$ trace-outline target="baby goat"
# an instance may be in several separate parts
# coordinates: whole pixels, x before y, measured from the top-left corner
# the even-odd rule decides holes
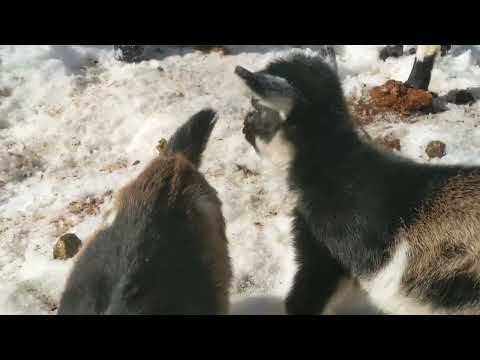
[[[257,105],[266,106],[277,115],[249,116],[244,130],[249,141],[260,155],[268,157],[278,166],[287,171],[290,189],[299,195],[294,212],[293,234],[299,268],[286,303],[288,314],[321,314],[337,290],[348,280],[355,279],[368,294],[373,303],[386,313],[395,314],[480,314],[480,168],[461,166],[437,166],[418,163],[380,150],[362,140],[355,130],[336,71],[319,58],[297,52],[271,62],[264,70],[253,73],[238,65],[235,71],[257,99]],[[427,60],[430,53],[420,54]]]
[[[225,232],[225,224],[221,209],[221,203],[215,191],[198,170],[202,155],[216,121],[215,114],[212,110],[204,110],[195,115],[176,131],[168,143],[165,154],[153,160],[137,178],[121,190],[116,202],[115,217],[111,225],[98,231],[87,243],[79,255],[68,281],[57,314],[224,314],[228,312],[229,302],[228,296],[232,273]]]

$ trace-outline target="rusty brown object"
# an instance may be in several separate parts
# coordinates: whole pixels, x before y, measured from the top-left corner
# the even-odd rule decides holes
[[[407,116],[417,112],[424,113],[431,112],[433,104],[433,96],[431,92],[415,89],[410,87],[401,82],[393,80],[389,80],[383,85],[371,89],[369,93],[372,105],[376,108],[378,112],[395,112]]]

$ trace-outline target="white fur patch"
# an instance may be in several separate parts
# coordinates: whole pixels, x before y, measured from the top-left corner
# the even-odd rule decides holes
[[[293,144],[286,140],[284,134],[282,130],[277,132],[269,143],[263,142],[260,138],[256,137],[256,144],[259,152],[261,156],[267,159],[277,168],[281,169],[285,169],[289,166],[293,159],[295,153],[294,149]]]
[[[372,305],[366,292],[360,288],[353,278],[345,278],[340,282],[331,298],[330,299],[322,313],[322,315],[331,315],[354,314],[376,314],[378,312]]]
[[[372,277],[360,280],[362,285],[368,293],[370,298],[374,304],[384,311],[389,314],[404,315],[417,315],[432,314],[433,312],[430,306],[420,303],[413,298],[403,294],[401,286],[402,278],[408,265],[408,258],[409,246],[406,241],[401,242],[391,260],[385,267]]]
[[[418,45],[417,48],[416,57],[419,61],[423,62],[425,58],[433,56],[439,53],[440,53],[441,46],[439,45]]]
[[[278,112],[282,120],[285,121],[293,108],[294,102],[292,98],[284,97],[271,97],[273,98],[265,99],[259,98],[259,103],[262,105]]]

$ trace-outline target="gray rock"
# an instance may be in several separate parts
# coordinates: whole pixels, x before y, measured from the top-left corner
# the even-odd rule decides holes
[[[55,245],[53,251],[53,255],[54,259],[66,260],[75,256],[78,252],[82,246],[82,242],[76,235],[71,233],[68,233],[61,236]]]
[[[425,151],[427,155],[428,155],[430,159],[437,158],[441,158],[445,156],[446,154],[446,144],[440,141],[431,141],[427,146]]]

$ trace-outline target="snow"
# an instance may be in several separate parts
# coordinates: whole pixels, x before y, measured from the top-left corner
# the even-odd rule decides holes
[[[126,64],[114,60],[112,46],[0,46],[0,205],[0,314],[55,314],[54,306],[58,301],[73,260],[63,261],[53,259],[52,250],[57,238],[67,231],[76,233],[83,241],[90,236],[102,222],[112,204],[108,191],[115,191],[134,177],[155,156],[158,140],[169,137],[179,125],[195,112],[207,106],[218,110],[219,119],[206,152],[201,169],[222,200],[234,273],[232,289],[233,313],[283,313],[283,300],[290,286],[295,267],[291,243],[289,214],[293,201],[282,180],[273,176],[244,139],[241,130],[244,116],[249,109],[249,100],[233,71],[238,64],[252,70],[259,69],[272,59],[288,51],[290,46],[251,46],[231,45],[232,55],[204,54],[185,49],[168,48],[167,52],[159,53],[152,47],[153,59],[137,64]],[[478,103],[470,107],[450,105],[446,113],[418,117],[410,124],[393,120],[375,124],[365,129],[373,136],[393,133],[401,139],[403,155],[419,161],[428,161],[423,151],[430,140],[441,140],[447,144],[447,155],[435,163],[480,163],[480,107]],[[339,73],[347,96],[359,96],[364,88],[379,85],[389,79],[406,80],[415,56],[408,56],[383,62],[378,59],[379,45],[336,46]],[[453,88],[480,87],[480,45],[454,47],[451,54],[439,59],[432,73],[431,90],[443,95]],[[92,197],[99,200],[97,210],[85,212],[72,211],[72,201],[91,202]],[[244,172],[241,168],[248,168],[253,174]]]

